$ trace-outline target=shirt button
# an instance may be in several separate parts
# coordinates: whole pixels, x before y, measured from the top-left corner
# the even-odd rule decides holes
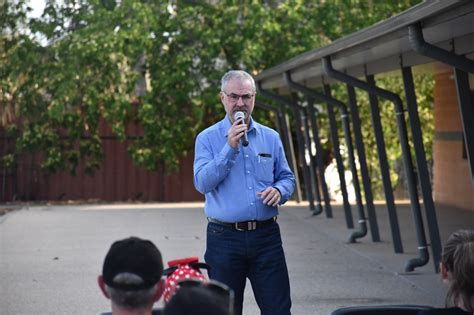
[[[253,202],[249,204],[253,206],[255,204]]]
[[[249,190],[253,189],[251,188],[253,187],[249,187]]]
[[[248,175],[250,172],[251,171],[247,171]]]
[[[246,158],[248,158],[248,155],[245,155]]]

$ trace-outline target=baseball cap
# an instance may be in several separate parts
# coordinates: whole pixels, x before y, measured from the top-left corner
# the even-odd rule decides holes
[[[160,281],[163,271],[163,264],[161,254],[157,248],[151,241],[141,239],[137,237],[130,237],[125,239],[114,242],[111,246],[105,258],[103,266],[102,274],[105,284],[112,288],[124,290],[138,290],[150,288]],[[121,282],[115,277],[123,273],[128,273],[136,275],[142,280],[137,283],[131,283]]]

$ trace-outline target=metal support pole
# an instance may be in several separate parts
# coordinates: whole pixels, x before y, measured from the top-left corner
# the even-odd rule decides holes
[[[337,126],[334,113],[333,106],[327,106],[327,110],[331,132],[332,139],[334,148],[335,157],[339,175],[341,191],[343,199],[344,208],[346,220],[346,224],[348,228],[354,228],[351,208],[348,199],[347,187],[345,179],[345,174],[344,167],[342,159],[340,152],[340,146],[338,137]],[[347,118],[347,111],[343,111],[341,115],[341,120],[342,118],[345,134],[345,138],[348,151],[352,151],[352,161],[350,161],[351,169],[353,162],[353,152],[351,139],[347,137],[349,132]],[[330,89],[328,85],[324,85],[325,95],[330,98],[332,98]],[[366,230],[365,219],[361,224],[361,231],[364,231],[364,227],[366,234]],[[355,175],[353,172],[353,180],[357,180],[357,172]],[[349,240],[353,242],[356,241],[351,236]]]
[[[299,203],[302,200],[301,191],[298,173],[297,169],[298,169],[295,159],[293,145],[287,122],[286,115],[283,110],[279,107],[275,107],[264,103],[260,101],[256,101],[256,105],[270,111],[275,111],[277,114],[278,124],[281,129],[282,141],[289,164],[289,165],[293,172],[296,180],[296,189],[295,196],[296,194],[296,199]]]
[[[289,151],[292,159],[293,165],[293,170],[295,178],[296,191],[297,197],[297,202],[299,203],[304,200],[303,199],[300,176],[299,175],[298,164],[295,152],[295,147],[291,131],[289,125],[290,127],[290,118],[286,111],[282,117],[282,119],[287,127],[287,134],[289,141]]]
[[[425,153],[424,149],[422,133],[419,118],[415,90],[411,68],[409,67],[402,67],[402,73],[406,97],[413,142],[415,150],[415,158],[418,172],[417,172],[422,192],[425,211],[430,236],[434,267],[438,273],[439,263],[441,259],[441,243],[435,207],[432,196],[431,184],[428,171]]]
[[[338,107],[341,111],[341,117],[344,130],[345,140],[349,155],[349,162],[353,176],[354,186],[359,213],[359,222],[360,230],[353,233],[348,242],[355,242],[356,239],[365,236],[367,232],[367,229],[364,211],[358,178],[353,149],[347,110],[345,104],[333,98],[332,98],[329,86],[325,86],[326,96],[295,82],[291,79],[291,75],[288,71],[285,75],[285,80],[289,87],[302,93],[308,97],[323,101],[328,104],[328,108],[334,106]],[[341,182],[341,189],[343,193],[343,202],[344,200],[344,191],[346,197],[347,205],[344,202],[346,216],[346,221],[348,217],[347,208],[352,219],[352,215],[347,198],[347,191],[345,188],[345,180],[343,172],[342,158],[340,158],[339,145],[336,126],[333,111],[328,109],[328,114],[330,123],[332,139],[334,145],[334,149],[338,171]],[[338,155],[341,160],[338,164]],[[344,190],[342,185],[344,182]],[[342,177],[341,174],[341,167],[342,169]]]
[[[305,158],[306,146],[307,141],[305,139],[304,125],[302,123],[303,119],[302,114],[302,107],[296,106],[292,106],[293,116],[296,123],[296,129],[297,141],[299,156],[299,162],[303,175],[303,180],[305,188],[306,196],[310,207],[310,211],[314,212],[316,209],[314,197],[313,192],[313,187],[310,174],[311,172],[310,168]],[[295,98],[291,95],[292,104],[296,105],[297,103]]]
[[[289,155],[287,151],[289,147],[288,142],[288,128],[284,119],[280,119],[284,117],[284,114],[280,108],[269,105],[258,100],[255,104],[256,106],[268,111],[272,111],[276,113],[277,117],[278,132],[282,135],[282,141],[286,154]]]
[[[330,129],[331,139],[334,155],[336,161],[336,165],[339,177],[340,183],[341,192],[343,200],[343,206],[345,215],[346,223],[347,228],[354,228],[353,222],[352,213],[348,200],[347,191],[344,173],[344,166],[340,152],[339,135],[338,137],[337,126],[334,111],[332,106],[327,106],[327,111]]]
[[[463,129],[464,136],[464,140],[466,151],[468,163],[470,168],[472,188],[474,189],[474,98],[470,90],[469,85],[469,78],[467,73],[461,70],[456,68],[455,71],[456,86],[457,90],[459,108]]]
[[[314,107],[314,103],[313,99],[308,98],[309,105],[308,108],[309,112],[309,116],[311,123],[313,138],[316,148],[316,153],[315,157],[317,164],[321,188],[325,205],[325,212],[327,218],[333,218],[329,194],[325,177],[325,168],[323,158],[323,149],[321,145],[316,117],[317,116],[317,112]]]
[[[413,170],[413,165],[410,152],[403,109],[403,104],[399,96],[396,94],[369,84],[356,78],[350,76],[339,71],[334,70],[331,63],[330,56],[322,58],[323,72],[330,77],[349,84],[367,91],[371,93],[389,100],[394,104],[397,122],[398,135],[401,145],[404,164],[413,217],[414,219],[417,233],[419,257],[409,260],[405,267],[405,271],[413,271],[415,267],[422,266],[428,262],[429,258],[429,254],[427,248],[426,240],[415,181]]]
[[[313,164],[313,160],[311,156],[311,140],[309,136],[308,126],[307,119],[307,108],[301,106],[299,112],[300,114],[300,125],[302,130],[305,147],[304,151],[303,149],[304,154],[302,157],[303,162],[308,172],[308,181],[312,185],[308,188],[311,189],[311,197],[316,204],[316,206],[313,211],[313,215],[316,215],[322,212],[321,199],[320,200],[319,187],[316,178],[314,175],[315,165]],[[291,94],[293,100],[297,105],[297,95]],[[307,154],[309,155],[309,161],[306,160]]]
[[[391,230],[393,245],[395,253],[403,253],[403,248],[397,214],[389,170],[389,166],[386,151],[386,147],[382,129],[378,100],[374,94],[369,93],[369,101],[371,113],[371,118],[375,136],[379,163],[383,186],[385,199],[388,213]],[[375,86],[374,76],[370,75],[366,77],[368,85]]]
[[[316,157],[312,154],[311,149],[311,140],[309,132],[309,125],[308,114],[310,110],[311,106],[309,106],[303,109],[305,115],[301,122],[304,126],[305,134],[306,147],[307,147],[310,160],[310,166],[309,164],[310,172],[310,179],[314,186],[314,191],[313,191],[316,201],[317,209],[313,210],[313,215],[318,215],[322,213],[323,209],[322,209],[320,189],[319,186],[317,170],[317,164]]]
[[[356,144],[362,179],[363,180],[366,204],[372,240],[374,242],[379,242],[380,238],[379,231],[373,199],[371,183],[366,158],[365,150],[361,128],[361,123],[356,100],[355,89],[351,86],[347,84],[348,97],[354,132],[354,137]]]
[[[266,97],[275,101],[285,106],[292,108],[296,125],[296,131],[298,148],[300,157],[299,160],[302,167],[303,175],[303,179],[305,186],[306,196],[309,202],[310,211],[314,211],[315,209],[314,201],[312,193],[312,184],[309,178],[309,172],[308,167],[304,158],[305,150],[304,132],[302,131],[302,127],[300,123],[300,106],[276,94],[267,91],[262,88],[260,82],[257,85],[259,91],[262,96]]]

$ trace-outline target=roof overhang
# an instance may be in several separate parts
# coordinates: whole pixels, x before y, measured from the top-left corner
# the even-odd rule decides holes
[[[419,23],[422,27],[425,41],[459,55],[466,55],[471,58],[474,56],[474,0],[435,0],[433,1],[426,1],[388,19],[362,30],[337,40],[327,46],[304,53],[281,64],[260,73],[255,79],[265,89],[277,89],[281,92],[288,90],[283,77],[285,72],[290,72],[293,80],[309,87],[316,87],[333,81],[324,75],[321,68],[321,58],[330,56],[335,69],[343,71],[352,76],[359,77],[370,74],[378,74],[398,70],[402,66],[432,65],[434,61],[417,53],[411,48],[408,36],[408,26]],[[424,69],[433,70],[434,68],[425,66]]]

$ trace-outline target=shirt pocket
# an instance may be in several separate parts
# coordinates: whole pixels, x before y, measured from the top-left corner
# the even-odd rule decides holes
[[[270,183],[273,183],[274,177],[274,160],[272,157],[268,157],[256,156],[255,159],[255,164],[256,176],[259,181]]]

